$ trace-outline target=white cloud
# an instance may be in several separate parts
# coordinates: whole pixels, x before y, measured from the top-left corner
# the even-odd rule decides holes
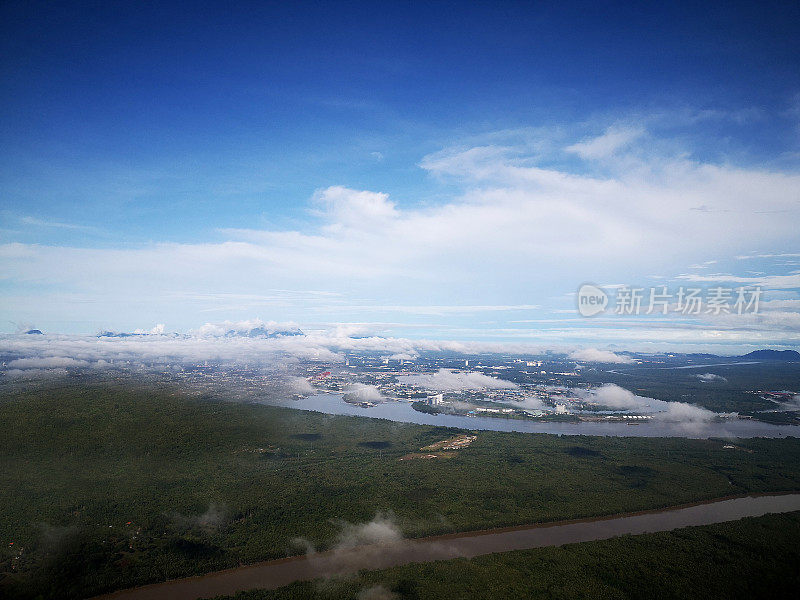
[[[506,311],[535,311],[543,300],[574,288],[589,275],[600,281],[632,281],[632,277],[675,272],[679,265],[704,264],[712,247],[719,258],[746,254],[763,244],[765,231],[776,249],[796,243],[800,208],[796,199],[800,176],[794,173],[689,160],[687,153],[654,151],[653,137],[634,125],[610,127],[603,136],[590,140],[542,139],[543,130],[490,136],[490,144],[448,148],[423,158],[420,166],[436,178],[452,178],[460,192],[434,203],[404,203],[381,192],[332,186],[314,194],[311,217],[296,227],[266,230],[223,230],[223,241],[211,243],[153,243],[137,247],[85,248],[23,244],[0,244],[0,278],[7,282],[3,314],[10,320],[43,319],[36,322],[93,322],[120,318],[114,307],[125,306],[131,322],[146,322],[155,315],[187,328],[204,321],[204,311],[227,311],[226,318],[250,315],[252,306],[269,306],[274,318],[325,320],[364,320],[365,313],[398,312],[409,322],[432,315],[452,318],[486,312],[488,322]],[[685,275],[685,279],[700,282],[737,282],[784,289],[800,287],[800,274],[754,277]],[[784,330],[797,331],[797,322],[789,314],[751,324],[758,333],[782,319]],[[677,327],[695,343],[725,339],[727,324],[720,322],[721,337]],[[793,343],[792,338],[739,334],[734,341]],[[284,294],[274,290],[325,290],[321,293]],[[610,339],[626,335],[627,326],[610,333]],[[553,332],[535,331],[546,339]],[[697,211],[701,205],[715,210]]]
[[[659,267],[666,254],[702,260],[708,248],[740,250],[762,241],[762,232],[769,231],[773,241],[792,239],[796,232],[792,224],[800,214],[795,198],[800,176],[706,164],[673,157],[619,161],[612,176],[589,176],[530,165],[506,148],[476,148],[425,157],[421,165],[433,174],[454,174],[468,187],[465,194],[438,205],[399,207],[385,194],[336,186],[320,191],[315,198],[319,227],[277,231],[227,231],[237,239],[213,244],[157,244],[137,249],[87,249],[8,244],[0,247],[3,275],[13,280],[63,282],[94,287],[102,283],[127,290],[146,276],[150,287],[196,288],[211,275],[218,287],[243,291],[262,278],[283,284],[325,282],[342,291],[337,284],[342,274],[383,284],[385,278],[408,277],[418,281],[473,281],[476,274],[489,280],[517,276],[521,265],[555,260],[563,272],[584,264],[587,258]],[[724,206],[729,212],[708,217],[690,209],[701,204]],[[756,211],[765,208],[786,211],[777,215]]]
[[[142,335],[163,335],[165,332],[165,324],[156,324],[153,328],[149,330],[139,329],[134,330],[133,334]]]
[[[65,376],[68,374],[68,370],[62,368],[44,369],[32,369],[9,369],[2,372],[7,377],[14,379],[39,379],[56,378]]]
[[[344,521],[339,522],[340,530],[337,540],[329,551],[318,553],[312,544],[301,538],[294,539],[294,545],[305,548],[310,565],[320,576],[327,577],[339,576],[376,564],[387,564],[395,554],[399,557],[408,552],[410,542],[405,539],[400,528],[392,514],[379,512],[371,521],[364,523],[351,523]],[[366,592],[363,598],[372,600],[393,598],[382,594],[382,590],[373,588]],[[444,558],[446,550],[445,546],[433,545],[430,549],[435,557],[439,553]]]
[[[217,360],[243,364],[281,364],[280,358],[290,357],[336,363],[343,361],[341,351],[365,351],[411,359],[423,352],[451,352],[467,354],[494,352],[528,354],[542,351],[541,347],[529,344],[511,343],[444,341],[378,337],[349,337],[350,330],[336,330],[287,336],[265,337],[246,335],[255,327],[268,326],[265,322],[255,319],[237,323],[245,323],[234,332],[244,332],[244,335],[225,335],[227,325],[203,330],[196,335],[149,335],[122,337],[100,337],[92,335],[62,335],[34,336],[22,334],[0,334],[0,352],[14,358],[5,366],[10,368],[101,367],[113,366],[119,368],[129,363],[160,362],[196,364],[208,360]],[[483,382],[492,385],[510,385],[487,376]]]
[[[609,351],[588,348],[575,351],[569,354],[569,358],[574,360],[590,362],[608,363],[629,364],[635,362],[630,357],[623,355],[619,355]]]
[[[550,408],[549,406],[545,404],[541,398],[533,396],[531,396],[515,402],[519,407],[531,410],[540,410]]]
[[[458,304],[448,305],[394,305],[390,304],[370,305],[353,304],[349,307],[357,311],[373,312],[393,312],[417,315],[468,315],[485,312],[497,312],[528,311],[542,308],[538,305],[532,304],[476,305],[462,305]]]
[[[64,356],[54,356],[43,358],[23,358],[12,360],[7,363],[6,367],[12,369],[49,369],[71,367],[86,366],[88,363],[82,360],[77,360],[73,358]]]
[[[96,231],[96,228],[88,226],[50,220],[44,220],[28,216],[20,217],[20,222],[26,225],[50,228],[75,230],[88,231]]]
[[[374,519],[368,522],[355,524],[345,522],[341,522],[341,529],[335,546],[336,550],[347,550],[360,546],[377,544],[382,545],[390,545],[397,544],[403,540],[403,535],[391,514],[383,513],[378,513]]]
[[[577,394],[602,406],[618,410],[629,410],[652,415],[653,419],[673,423],[684,423],[688,424],[706,422],[718,417],[718,414],[698,406],[681,402],[670,402],[639,396],[615,384],[607,384],[588,391],[576,390]]]
[[[716,283],[732,283],[744,284],[748,286],[760,286],[764,288],[787,289],[800,288],[800,274],[780,275],[768,275],[757,277],[746,277],[728,274],[703,275],[695,274],[684,274],[677,278],[695,282]]]
[[[365,384],[357,383],[349,386],[344,390],[345,396],[349,399],[361,402],[380,402],[384,400],[384,398],[377,386]]]
[[[316,392],[316,391],[307,379],[300,377],[287,377],[287,382],[290,387],[291,391],[298,394],[312,394]]]
[[[794,312],[777,310],[774,306],[764,312],[739,314],[735,313],[727,314],[723,313],[717,316],[708,317],[709,323],[714,326],[721,327],[731,330],[755,330],[763,333],[784,330],[792,332],[800,332],[800,312]]]
[[[592,400],[605,407],[613,409],[639,409],[648,407],[653,399],[646,398],[638,396],[627,390],[615,384],[607,384],[581,394],[585,397]]]
[[[695,375],[700,381],[705,382],[727,382],[727,379],[725,377],[712,373],[704,373]]]
[[[566,150],[577,154],[586,159],[602,159],[610,156],[634,142],[638,138],[642,137],[645,133],[644,129],[637,127],[626,128],[618,127],[610,127],[605,131],[603,135],[580,142],[567,147]]]
[[[376,585],[360,590],[357,596],[356,600],[394,600],[398,598],[398,596],[383,586],[379,585]]]
[[[653,418],[664,421],[675,423],[700,423],[710,421],[718,417],[717,413],[691,404],[680,402],[668,402],[664,408],[664,410],[655,414]]]
[[[759,258],[800,258],[800,253],[766,253],[762,254],[742,255],[734,257],[738,260],[743,260]]]
[[[796,394],[791,400],[780,404],[781,410],[792,411],[800,411],[800,394]]]
[[[329,232],[339,233],[345,230],[368,230],[385,224],[397,218],[399,214],[394,203],[390,201],[387,194],[367,191],[352,190],[341,186],[333,186],[316,193],[314,200],[321,208],[320,214],[327,222],[326,228]]]
[[[401,381],[406,384],[419,386],[428,389],[440,391],[448,391],[494,389],[510,389],[518,387],[512,382],[499,379],[476,372],[465,372],[446,369],[441,369],[435,373],[430,374],[408,375],[401,376]]]
[[[362,337],[370,335],[374,335],[374,329],[368,325],[357,323],[342,323],[336,325],[332,336],[339,338],[348,337]]]
[[[779,299],[762,301],[759,306],[759,311],[779,311],[786,309],[797,311],[800,311],[800,299],[787,298],[789,299]]]
[[[225,321],[221,323],[206,323],[193,333],[197,335],[214,337],[223,336],[248,336],[252,337],[267,336],[294,335],[300,333],[298,326],[294,323],[278,323],[274,321],[264,321],[258,318],[240,321]],[[161,326],[161,333],[163,333],[163,326]]]

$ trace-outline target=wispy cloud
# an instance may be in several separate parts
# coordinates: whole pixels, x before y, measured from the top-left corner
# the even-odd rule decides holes
[[[509,381],[499,379],[476,372],[463,372],[446,369],[441,369],[431,374],[408,375],[401,377],[402,383],[419,386],[427,389],[441,391],[477,390],[490,389],[507,389],[516,388],[517,385]]]
[[[421,158],[420,166],[436,179],[450,179],[459,191],[436,203],[420,204],[392,198],[387,192],[332,186],[315,192],[297,226],[265,229],[223,229],[223,242],[154,242],[132,247],[97,248],[17,243],[0,245],[0,275],[16,300],[3,314],[10,320],[30,319],[29,306],[45,306],[48,314],[85,321],[98,320],[91,302],[58,303],[68,289],[73,298],[102,299],[102,305],[126,305],[130,319],[183,319],[184,327],[196,327],[203,314],[213,312],[227,318],[248,318],[260,307],[275,319],[360,321],[381,313],[413,325],[432,315],[475,327],[475,314],[494,320],[522,317],[513,311],[564,310],[567,300],[556,306],[550,298],[564,297],[586,279],[631,283],[652,273],[674,273],[688,264],[701,271],[715,262],[707,260],[710,247],[718,258],[751,255],[767,230],[776,249],[796,242],[800,210],[796,197],[800,176],[794,173],[704,162],[671,150],[642,124],[599,127],[600,136],[532,129],[521,132],[500,132],[481,145],[457,144]],[[690,273],[677,279],[700,283],[760,285],[773,290],[800,288],[800,274],[753,276]],[[484,328],[498,332],[504,327],[487,322]],[[713,207],[714,211],[696,211],[699,206]],[[85,227],[61,222],[52,226]],[[507,335],[538,335],[535,331]],[[616,329],[631,328],[628,321]]]
[[[616,126],[611,126],[603,134],[597,137],[587,139],[569,146],[565,149],[569,152],[573,152],[586,159],[603,159],[612,156],[620,150],[629,146],[636,140],[645,135],[645,130],[640,127],[632,127],[624,128]]]
[[[787,289],[800,288],[800,274],[780,275],[766,275],[758,277],[747,277],[729,274],[714,274],[710,275],[690,274],[678,275],[678,279],[695,282],[712,283],[729,283],[744,284],[750,286],[761,286],[765,288]]]
[[[629,364],[635,362],[629,357],[624,355],[620,355],[610,351],[589,348],[573,351],[569,356],[569,358],[580,361],[591,362],[606,363]]]
[[[734,257],[738,260],[744,260],[760,258],[800,258],[800,253],[773,253],[771,254],[767,253],[765,254],[759,254],[741,255]]]
[[[19,218],[20,223],[34,227],[38,227],[84,231],[99,231],[96,227],[51,220],[45,220],[29,216],[24,216]]]

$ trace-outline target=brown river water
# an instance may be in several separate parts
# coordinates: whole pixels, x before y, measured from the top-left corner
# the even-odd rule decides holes
[[[607,539],[618,536],[668,531],[689,526],[707,525],[773,513],[800,511],[800,493],[746,496],[664,509],[622,515],[455,534],[410,540],[384,545],[363,546],[347,550],[331,551],[258,563],[194,577],[174,580],[115,592],[93,600],[191,600],[222,595],[231,595],[239,591],[258,588],[273,589],[298,581],[342,575],[364,569],[379,569],[416,562],[425,562],[462,557],[468,558],[487,554]]]

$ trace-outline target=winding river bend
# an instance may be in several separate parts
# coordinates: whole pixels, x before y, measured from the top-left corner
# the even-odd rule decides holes
[[[94,600],[192,600],[220,595],[231,595],[239,591],[258,588],[273,589],[295,582],[357,571],[361,569],[379,569],[411,563],[484,555],[494,553],[608,539],[616,536],[667,531],[689,526],[707,525],[773,513],[800,511],[800,493],[746,496],[671,508],[614,516],[454,534],[399,542],[390,544],[366,546],[264,562],[205,575],[169,581],[112,593]]]
[[[800,425],[777,425],[749,419],[732,419],[719,421],[674,423],[657,420],[632,424],[621,422],[549,422],[530,420],[442,414],[434,415],[419,412],[413,409],[408,401],[387,401],[370,408],[365,408],[344,402],[341,393],[321,393],[299,399],[277,402],[281,406],[330,414],[372,417],[401,422],[428,425],[437,425],[474,430],[510,431],[528,433],[546,433],[560,435],[579,435],[625,437],[742,438],[764,437],[769,438],[800,437]]]

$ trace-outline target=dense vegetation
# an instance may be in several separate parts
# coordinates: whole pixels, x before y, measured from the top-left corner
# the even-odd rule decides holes
[[[364,573],[349,579],[297,583],[274,591],[254,591],[237,594],[236,600],[295,600],[315,598],[321,600],[415,600],[458,599],[462,600],[573,599],[580,598],[635,599],[647,598],[685,600],[690,599],[796,599],[800,588],[800,512],[784,515],[773,515],[717,525],[682,529],[673,532],[624,537],[561,547],[502,553],[480,557],[398,567],[382,571]]]
[[[800,363],[791,363],[772,361],[747,364],[715,364],[694,369],[674,368],[657,368],[644,365],[634,366],[621,366],[613,372],[584,370],[580,380],[592,383],[615,383],[640,395],[668,401],[690,402],[717,412],[736,412],[753,416],[761,420],[783,423],[795,423],[798,413],[765,413],[760,411],[776,409],[776,405],[752,392],[759,390],[787,390],[800,391]],[[700,381],[697,374],[712,373],[722,378],[707,382]]]
[[[191,397],[179,391],[110,384],[74,384],[33,391],[6,392],[0,403],[0,421],[5,425],[0,450],[0,592],[22,597],[75,597],[299,552],[290,542],[300,535],[322,548],[333,541],[342,521],[365,522],[381,510],[392,510],[406,535],[412,536],[631,511],[747,492],[800,489],[800,440],[746,440],[727,450],[719,440],[565,437],[480,431],[477,441],[451,459],[398,461],[400,457],[452,434],[453,430]]]

